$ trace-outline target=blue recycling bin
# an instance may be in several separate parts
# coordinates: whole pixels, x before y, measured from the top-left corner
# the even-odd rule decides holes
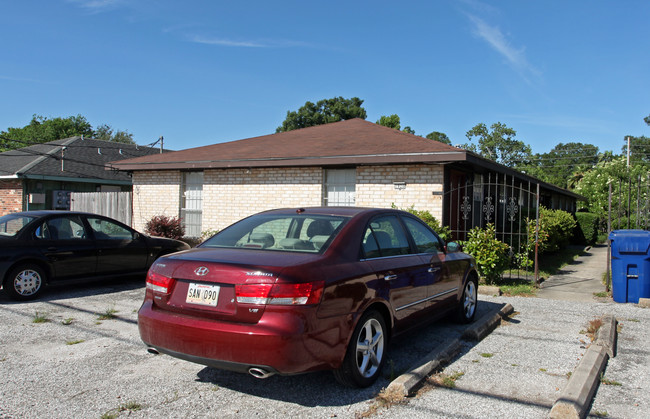
[[[612,294],[615,302],[624,303],[629,302],[638,304],[639,298],[650,298],[650,257],[649,253],[650,247],[650,232],[642,230],[615,230],[608,235],[611,242]]]

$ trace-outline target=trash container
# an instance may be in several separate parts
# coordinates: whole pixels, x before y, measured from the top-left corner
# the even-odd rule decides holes
[[[650,232],[642,230],[614,230],[609,235],[611,245],[612,289],[614,302],[623,303],[627,302],[638,303],[639,298],[650,298],[650,257],[649,253],[650,247]]]

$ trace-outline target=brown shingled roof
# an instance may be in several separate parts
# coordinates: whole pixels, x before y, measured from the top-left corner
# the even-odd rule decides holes
[[[382,126],[360,119],[353,119],[334,123],[274,134],[172,152],[125,160],[110,163],[110,166],[122,170],[192,169],[238,167],[265,167],[358,164],[378,164],[453,161],[466,160],[466,151],[442,143]]]

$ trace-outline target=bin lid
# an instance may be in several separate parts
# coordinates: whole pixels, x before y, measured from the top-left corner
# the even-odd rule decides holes
[[[615,230],[609,233],[609,240],[616,242],[615,246],[619,253],[638,253],[647,254],[650,247],[650,231],[640,230]]]

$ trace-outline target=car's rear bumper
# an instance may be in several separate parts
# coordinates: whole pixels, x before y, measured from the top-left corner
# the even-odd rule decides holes
[[[167,354],[190,361],[222,369],[244,372],[255,366],[279,374],[295,374],[322,369],[338,368],[345,354],[348,332],[340,330],[340,319],[317,319],[315,307],[292,307],[288,310],[272,309],[267,308],[257,324],[248,324],[227,322],[187,316],[155,308],[150,301],[145,301],[139,312],[138,321],[140,335],[145,344]]]

